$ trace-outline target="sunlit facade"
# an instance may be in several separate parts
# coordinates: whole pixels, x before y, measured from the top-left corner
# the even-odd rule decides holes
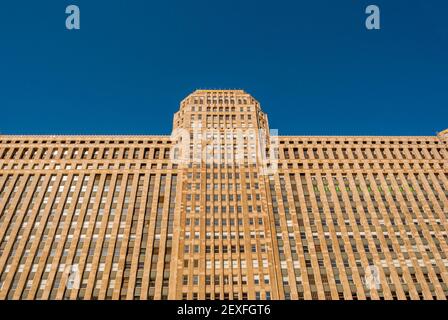
[[[448,299],[448,130],[428,137],[300,136],[281,136],[269,128],[267,116],[253,97],[241,90],[197,90],[183,100],[174,118],[172,136],[22,136],[0,135],[0,299],[361,299]]]

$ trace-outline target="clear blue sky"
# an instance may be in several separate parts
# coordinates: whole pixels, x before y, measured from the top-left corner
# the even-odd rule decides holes
[[[0,132],[6,134],[169,134],[172,126],[172,115],[178,108],[180,100],[197,88],[241,88],[254,95],[268,114],[271,128],[278,128],[281,135],[432,135],[448,126],[448,0],[309,0],[305,1],[223,0],[184,0],[180,1],[120,0],[19,0],[2,1],[0,8]],[[365,6],[376,3],[381,9],[381,31],[367,31],[364,26]],[[81,31],[65,30],[65,7],[70,4],[78,4],[81,11]]]

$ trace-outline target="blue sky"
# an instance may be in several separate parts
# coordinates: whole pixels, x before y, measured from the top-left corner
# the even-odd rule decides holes
[[[17,1],[2,2],[0,11],[0,134],[169,134],[172,126],[172,115],[178,108],[180,100],[197,88],[242,88],[256,97],[269,116],[271,128],[278,128],[281,135],[431,135],[448,127],[448,2],[444,0],[368,0],[325,0],[299,1],[229,0],[223,1],[73,0]],[[364,27],[365,9],[368,4],[377,4],[381,10],[381,31],[369,31]],[[65,30],[65,7],[70,4],[79,5],[81,12],[81,31]]]

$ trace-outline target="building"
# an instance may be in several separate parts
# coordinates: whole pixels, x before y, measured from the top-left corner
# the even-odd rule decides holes
[[[0,136],[0,299],[357,299],[448,299],[448,131],[429,137],[280,136],[269,130],[268,120],[255,99],[242,90],[197,90],[182,101],[179,111],[174,115],[173,135],[166,136]]]

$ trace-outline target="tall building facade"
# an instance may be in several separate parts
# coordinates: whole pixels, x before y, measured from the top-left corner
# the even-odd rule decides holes
[[[173,135],[166,136],[0,136],[0,299],[360,299],[448,299],[448,131],[429,137],[280,136],[270,129],[267,118],[254,98],[241,90],[197,90],[183,100],[173,122]]]

